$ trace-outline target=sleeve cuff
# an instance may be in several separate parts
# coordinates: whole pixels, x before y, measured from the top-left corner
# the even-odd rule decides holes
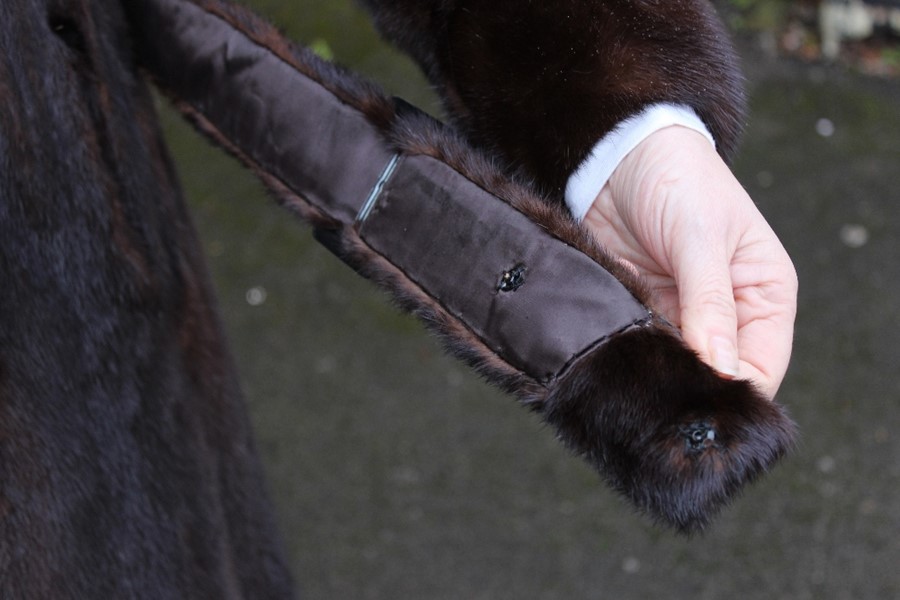
[[[569,178],[565,193],[565,201],[572,214],[578,221],[582,220],[599,193],[623,158],[652,133],[669,126],[678,125],[692,129],[704,135],[715,148],[715,142],[708,129],[692,108],[682,105],[660,103],[651,105],[639,113],[621,122],[595,145],[589,155]]]

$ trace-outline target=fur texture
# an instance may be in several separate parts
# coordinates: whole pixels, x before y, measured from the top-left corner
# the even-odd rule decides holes
[[[593,464],[607,481],[646,513],[686,533],[701,529],[745,484],[755,480],[792,447],[796,428],[777,404],[763,400],[747,382],[724,380],[698,359],[661,323],[621,334],[583,360],[552,391],[539,408],[547,421],[556,427],[566,445]]]
[[[135,70],[125,19],[118,0],[4,0],[0,5],[0,313],[0,595],[5,598],[289,598],[293,593],[235,373],[218,318],[202,253],[162,140],[149,91]]]
[[[648,104],[661,101],[685,104],[694,108],[715,136],[720,153],[727,159],[733,155],[743,123],[745,102],[740,71],[727,34],[707,0],[557,0],[550,2],[455,0],[363,0],[383,33],[418,60],[443,97],[450,116],[472,145],[485,149],[509,170],[525,176],[550,198],[559,201],[567,179],[598,140],[620,122]]]
[[[794,427],[780,408],[761,397],[748,382],[722,380],[680,341],[677,331],[661,320],[620,334],[579,359],[561,379],[543,385],[508,364],[462,322],[443,308],[440,302],[366,244],[351,223],[340,223],[327,216],[327,207],[313,206],[254,157],[253,148],[241,148],[197,107],[180,101],[178,105],[200,129],[254,170],[284,204],[306,218],[317,228],[317,237],[364,275],[389,291],[400,306],[413,313],[441,335],[449,350],[475,367],[492,382],[513,393],[555,427],[561,439],[577,453],[586,457],[611,485],[654,518],[687,532],[698,529],[746,483],[765,471],[790,447]],[[574,246],[611,271],[645,304],[651,302],[645,289],[558,207],[500,166],[512,163],[475,150],[458,134],[402,102],[391,101],[350,74],[329,65],[305,49],[290,46],[272,28],[248,12],[216,0],[197,0],[195,4],[276,54],[301,73],[318,81],[338,98],[366,115],[396,149],[407,154],[423,154],[436,158],[529,216],[546,231]],[[177,100],[178,92],[163,80],[157,83]],[[393,18],[397,3],[390,3],[383,18]],[[526,179],[541,178],[540,172],[524,170]],[[425,16],[414,11],[404,17]],[[147,22],[146,14],[135,22]],[[544,187],[553,187],[547,177]]]

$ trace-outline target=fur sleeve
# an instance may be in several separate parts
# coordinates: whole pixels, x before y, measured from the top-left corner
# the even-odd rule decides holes
[[[586,157],[592,146],[618,123],[650,103],[667,102],[691,106],[713,134],[722,157],[731,159],[741,130],[745,103],[740,72],[729,39],[710,4],[704,0],[555,0],[540,1],[500,0],[485,2],[478,0],[361,0],[371,10],[382,33],[419,62],[442,95],[451,117],[471,142],[504,159],[507,166],[533,179],[542,191],[559,199],[568,177]]]
[[[279,202],[312,224],[319,240],[444,339],[445,347],[542,417],[573,452],[587,459],[611,486],[652,517],[684,531],[697,531],[746,484],[766,472],[791,446],[795,428],[782,407],[763,398],[749,381],[722,379],[685,346],[675,329],[652,313],[644,286],[564,211],[498,169],[496,159],[470,146],[453,130],[399,100],[385,97],[376,86],[288,42],[272,27],[242,7],[220,0],[137,0],[127,5],[138,63],[201,131],[241,160],[270,188]],[[431,23],[432,13],[396,12],[411,23]]]

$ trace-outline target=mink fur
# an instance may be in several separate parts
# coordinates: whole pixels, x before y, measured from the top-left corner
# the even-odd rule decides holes
[[[0,597],[13,599],[164,598],[291,598],[292,584],[254,445],[237,375],[216,310],[203,253],[162,139],[150,91],[136,70],[120,0],[3,0],[0,10],[0,308]]]
[[[699,529],[748,482],[764,472],[790,448],[794,427],[782,409],[764,398],[748,381],[725,381],[685,346],[676,330],[660,319],[616,335],[581,357],[557,380],[540,383],[508,363],[436,299],[364,242],[353,225],[328,218],[326,207],[313,206],[253,157],[253,148],[240,148],[196,106],[177,101],[179,108],[207,135],[250,167],[286,206],[317,227],[317,237],[362,274],[389,291],[396,302],[440,335],[448,349],[545,418],[566,445],[589,461],[611,485],[651,517],[686,532]],[[213,18],[222,19],[261,46],[270,49],[299,72],[318,81],[342,101],[364,113],[398,151],[435,157],[528,216],[546,231],[587,254],[619,278],[634,295],[651,308],[651,298],[642,284],[597,244],[558,204],[537,192],[528,182],[537,179],[544,190],[558,188],[553,176],[529,168],[509,170],[508,164],[527,164],[529,155],[554,150],[534,147],[514,159],[499,148],[507,144],[501,133],[495,143],[479,142],[478,134],[462,123],[467,138],[403,103],[392,101],[347,71],[331,66],[307,50],[290,45],[275,30],[248,11],[217,0],[195,0]],[[736,109],[709,108],[718,136],[733,142],[737,127]],[[595,124],[639,107],[636,99],[621,104],[608,98],[599,105],[605,111]],[[377,3],[381,21],[401,18],[400,3]],[[418,49],[428,69],[440,69],[440,51]],[[433,14],[418,8],[402,17],[428,23]],[[503,88],[485,95],[484,102],[502,102],[507,91]],[[572,151],[555,163],[554,173],[563,173],[565,162],[580,152]],[[437,38],[451,20],[432,22]],[[160,79],[160,88],[177,98],[177,92]],[[657,2],[633,2],[638,7],[663,6]],[[694,16],[702,3],[672,3],[695,8]],[[153,22],[143,15],[135,23]],[[456,3],[440,3],[440,11]],[[540,147],[540,135],[531,144]],[[477,148],[467,142],[474,137]],[[448,82],[445,91],[457,84]]]
[[[550,2],[523,2],[519,0],[361,0],[373,13],[381,32],[418,61],[441,94],[451,117],[472,145],[485,149],[508,168],[525,175],[550,198],[559,202],[567,178],[584,159],[594,144],[618,123],[655,101],[684,104],[694,108],[716,138],[718,150],[727,160],[733,156],[743,123],[745,103],[741,74],[729,38],[709,2],[703,0],[557,0]]]
[[[622,333],[582,360],[555,386],[539,409],[547,421],[556,427],[564,444],[596,466],[610,485],[630,499],[639,509],[687,533],[699,529],[747,483],[753,481],[792,447],[796,429],[781,407],[762,398],[747,381],[725,380],[703,363],[662,323]]]

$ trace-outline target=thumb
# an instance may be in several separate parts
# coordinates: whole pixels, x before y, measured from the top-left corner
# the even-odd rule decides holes
[[[728,260],[717,259],[707,251],[700,250],[684,260],[681,271],[676,270],[676,280],[678,288],[682,334],[687,345],[698,353],[701,359],[725,377],[734,378],[739,375],[739,356],[737,342],[737,319],[732,281]]]

